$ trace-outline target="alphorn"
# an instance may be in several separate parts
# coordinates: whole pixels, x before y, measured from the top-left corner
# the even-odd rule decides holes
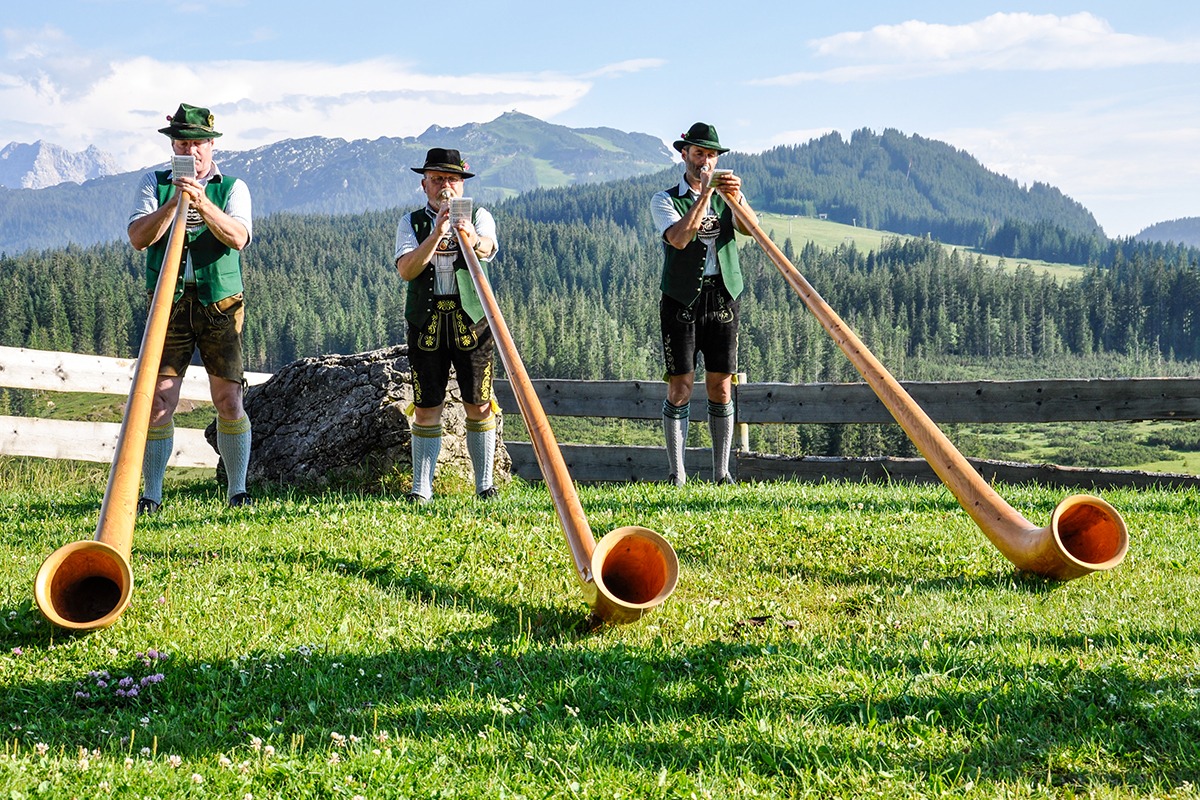
[[[743,229],[749,231],[814,316],[856,368],[945,485],[994,546],[1019,569],[1050,578],[1065,581],[1094,572],[1112,569],[1123,561],[1128,547],[1128,531],[1122,516],[1101,498],[1080,494],[1068,496],[1054,508],[1048,527],[1037,527],[1008,505],[971,465],[930,418],[821,297],[745,209],[722,193]]]
[[[54,551],[44,562],[35,577],[34,594],[37,607],[50,622],[69,631],[85,631],[103,628],[113,624],[130,604],[133,582],[130,557],[141,471],[157,379],[186,235],[186,217],[190,202],[187,194],[181,192],[153,297],[101,508],[95,538],[69,543]]]
[[[460,248],[464,253],[473,284],[480,299],[530,438],[537,461],[549,491],[574,561],[576,576],[593,615],[607,622],[621,624],[635,621],[663,602],[674,591],[678,578],[678,560],[669,542],[657,532],[638,526],[626,526],[611,531],[596,542],[555,438],[497,303],[489,281],[472,248],[467,246],[461,231],[457,231]]]

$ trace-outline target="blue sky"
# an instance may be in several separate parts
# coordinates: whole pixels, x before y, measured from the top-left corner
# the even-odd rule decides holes
[[[77,151],[93,143],[133,170],[165,159],[166,143],[155,131],[181,100],[214,109],[224,149],[241,150],[289,138],[324,136],[351,139],[417,135],[430,126],[483,122],[514,109],[570,127],[604,126],[648,133],[670,141],[696,119],[715,123],[726,146],[749,152],[807,140],[826,132],[892,128],[949,143],[1024,184],[1040,181],[1057,187],[1092,211],[1110,236],[1127,236],[1155,222],[1200,214],[1200,4],[1156,1],[1006,2],[834,2],[650,3],[615,0],[593,6],[566,2],[395,2],[280,3],[255,0],[59,0],[37,3],[8,1],[0,22],[0,144],[45,140]]]

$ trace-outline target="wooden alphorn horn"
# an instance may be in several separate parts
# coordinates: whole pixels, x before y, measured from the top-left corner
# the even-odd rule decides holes
[[[58,548],[44,561],[35,578],[34,595],[38,608],[51,623],[72,631],[94,630],[112,625],[130,604],[133,581],[129,560],[144,453],[156,385],[186,234],[186,218],[190,202],[187,194],[181,192],[150,308],[122,424],[115,450],[94,540],[76,541]]]
[[[669,542],[657,532],[639,526],[626,526],[611,531],[596,543],[556,440],[493,294],[490,283],[473,250],[464,240],[461,231],[457,231],[460,249],[464,252],[473,284],[479,297],[530,437],[538,464],[548,488],[574,561],[576,573],[586,601],[595,616],[607,622],[622,624],[636,621],[665,600],[674,590],[678,577],[678,560]]]
[[[745,209],[722,193],[742,227],[751,233],[787,281],[876,394],[956,499],[996,548],[1019,569],[1063,581],[1115,567],[1124,559],[1128,545],[1127,526],[1119,513],[1107,501],[1088,495],[1069,495],[1057,505],[1046,528],[1033,525],[1006,503],[968,462],[945,435],[782,253]]]

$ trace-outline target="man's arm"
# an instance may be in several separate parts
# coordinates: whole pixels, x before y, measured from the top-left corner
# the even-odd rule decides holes
[[[395,264],[401,277],[407,281],[413,280],[423,272],[430,262],[439,241],[449,231],[449,209],[447,204],[441,210],[434,221],[433,228],[425,240],[413,246],[415,237],[412,232],[409,214],[402,218],[398,226]],[[412,213],[424,213],[422,210]],[[408,231],[403,230],[407,225]]]
[[[175,183],[179,190],[162,206],[134,218],[128,226],[127,233],[130,241],[136,250],[143,251],[166,234],[172,225],[181,195],[185,193],[192,198],[192,203],[209,229],[225,245],[240,251],[249,243],[251,234],[247,224],[216,206],[206,195],[202,185],[191,179],[180,179]],[[249,196],[247,191],[241,202],[249,210]],[[146,189],[144,184],[139,190],[144,205]],[[235,187],[234,191],[241,189],[245,187]],[[153,184],[149,192],[154,193]]]
[[[498,251],[498,242],[495,223],[494,219],[486,209],[480,208],[476,213],[474,222],[460,224],[460,228],[467,234],[467,245],[471,247],[479,259],[486,260],[494,258]]]
[[[133,247],[138,251],[143,251],[163,236],[169,228],[173,220],[177,203],[177,196],[172,198],[160,208],[157,204],[157,182],[152,172],[144,175],[138,187],[133,210],[127,228],[127,235]]]
[[[197,210],[209,230],[221,242],[232,249],[240,251],[249,243],[250,234],[246,225],[228,214],[209,199],[202,184],[190,178],[180,178],[175,181],[177,187],[191,197],[191,206]]]
[[[683,250],[694,240],[699,229],[703,218],[708,208],[714,188],[711,184],[703,187],[699,197],[681,218],[663,232],[662,237],[669,245],[678,250]]]

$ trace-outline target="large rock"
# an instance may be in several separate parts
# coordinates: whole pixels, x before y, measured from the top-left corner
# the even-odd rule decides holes
[[[403,345],[352,355],[327,355],[303,359],[283,367],[265,383],[248,388],[244,401],[252,427],[252,448],[248,479],[250,483],[278,483],[312,487],[365,487],[399,471],[411,473],[410,422],[405,413],[413,401],[407,347]],[[457,383],[452,376],[443,417],[444,436],[438,466],[438,477],[455,474],[471,481],[472,470],[465,439],[465,416]],[[512,462],[498,434],[495,469],[496,483],[509,479]],[[207,441],[216,448],[215,422],[205,430]]]

